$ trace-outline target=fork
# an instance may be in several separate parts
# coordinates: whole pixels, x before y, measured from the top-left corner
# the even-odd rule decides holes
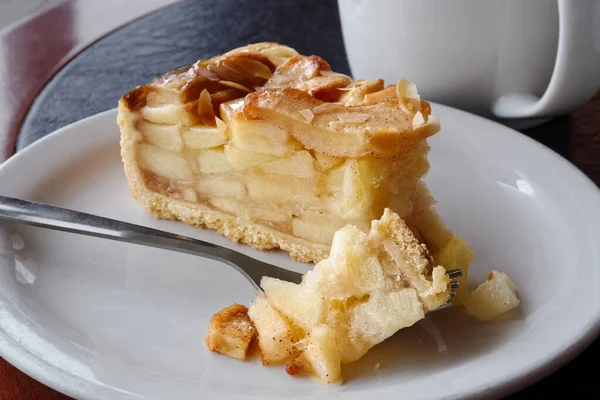
[[[212,259],[222,262],[234,268],[251,282],[257,290],[261,290],[260,283],[262,277],[267,276],[299,284],[302,280],[302,274],[260,261],[231,249],[197,239],[112,219],[42,203],[4,196],[0,196],[0,220],[4,220],[38,227],[141,245],[190,254]],[[447,271],[448,276],[452,279],[462,276],[462,271],[457,269]],[[450,295],[455,296],[455,289],[459,287],[459,281],[450,281]],[[448,302],[435,310],[447,307],[452,303]]]

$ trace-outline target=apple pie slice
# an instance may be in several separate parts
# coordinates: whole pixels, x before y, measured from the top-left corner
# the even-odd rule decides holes
[[[328,256],[334,232],[350,224],[367,231],[372,220],[380,218],[386,206],[398,213],[433,252],[441,251],[453,236],[434,211],[432,198],[420,179],[429,169],[427,138],[439,131],[439,118],[431,113],[430,104],[419,98],[415,85],[405,80],[385,87],[383,81],[352,80],[349,76],[333,72],[325,61],[316,56],[302,56],[289,47],[273,43],[261,43],[240,48],[167,74],[124,95],[119,103],[118,122],[121,128],[122,157],[133,196],[156,217],[180,220],[192,225],[212,228],[229,238],[262,249],[281,248],[298,261],[316,262]],[[469,253],[468,247],[461,245],[458,252]],[[455,251],[446,252],[448,257],[455,257]]]

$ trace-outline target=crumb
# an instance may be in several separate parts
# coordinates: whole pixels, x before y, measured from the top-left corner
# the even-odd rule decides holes
[[[376,371],[380,369],[381,365],[379,362],[374,365],[374,370],[376,370]]]
[[[302,372],[301,368],[295,363],[293,362],[291,362],[286,365],[286,371],[289,375],[293,376],[298,374]]]

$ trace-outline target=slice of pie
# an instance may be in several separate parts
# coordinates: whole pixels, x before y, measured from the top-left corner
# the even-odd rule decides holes
[[[415,85],[405,80],[386,87],[383,81],[352,80],[349,76],[333,72],[325,61],[316,56],[302,56],[291,48],[273,43],[261,43],[240,48],[167,74],[129,92],[119,102],[118,122],[121,128],[122,157],[133,196],[156,217],[180,220],[192,225],[213,228],[234,241],[240,241],[259,249],[281,248],[298,261],[316,262],[328,256],[334,232],[349,224],[367,232],[371,221],[381,217],[386,206],[398,213],[434,253],[440,251],[453,236],[432,208],[434,201],[420,178],[429,170],[427,138],[439,131],[439,118],[431,114],[430,105],[419,98]]]

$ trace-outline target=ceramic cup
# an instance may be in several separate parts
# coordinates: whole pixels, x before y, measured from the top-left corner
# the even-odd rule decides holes
[[[444,0],[338,0],[344,40],[352,73],[355,79],[385,79],[386,83],[393,83],[403,77],[415,82],[423,98],[442,103],[483,115],[507,120],[514,119],[550,117],[566,114],[589,100],[600,87],[600,1],[596,0]]]

